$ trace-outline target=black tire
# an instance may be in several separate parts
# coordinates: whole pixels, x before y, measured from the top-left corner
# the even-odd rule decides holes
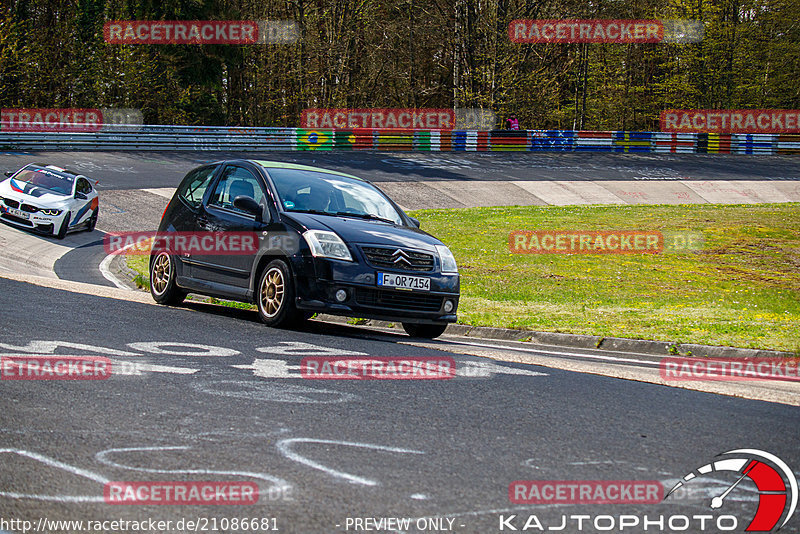
[[[99,208],[95,209],[91,217],[88,222],[87,229],[88,232],[92,232],[95,228],[97,223]]]
[[[58,240],[64,239],[67,233],[71,217],[71,213],[68,212],[63,221],[56,236]]]
[[[424,324],[402,323],[403,328],[409,336],[431,339],[435,338],[443,334],[447,326],[448,325]]]
[[[292,327],[302,323],[305,315],[296,308],[293,276],[286,262],[280,259],[272,261],[264,268],[259,277],[259,281],[256,288],[255,299],[260,318],[267,325],[273,327]]]
[[[165,252],[159,252],[156,256],[152,257],[150,263],[150,288],[151,294],[157,303],[167,305],[178,305],[184,301],[187,293],[179,288],[176,284],[175,279],[175,262],[173,258]]]

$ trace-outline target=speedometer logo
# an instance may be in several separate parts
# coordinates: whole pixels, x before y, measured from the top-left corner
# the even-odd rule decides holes
[[[763,532],[772,531],[780,521],[777,531],[786,524],[795,512],[798,502],[798,484],[794,474],[785,462],[773,454],[755,449],[738,449],[719,454],[723,458],[697,468],[683,477],[666,495],[665,499],[691,480],[717,472],[731,472],[739,474],[738,478],[720,494],[712,498],[709,506],[713,509],[718,509],[724,506],[725,500],[745,478],[749,478],[756,486],[759,495],[758,508],[746,531],[753,532]]]

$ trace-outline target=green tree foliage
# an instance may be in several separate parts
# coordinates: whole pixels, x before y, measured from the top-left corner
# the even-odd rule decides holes
[[[513,111],[527,128],[657,129],[659,112],[667,108],[800,108],[800,4],[795,0],[360,0],[4,0],[0,7],[0,107],[124,107],[141,109],[147,123],[226,125],[297,126],[304,107],[488,107],[502,117]],[[514,44],[508,39],[508,22],[518,18],[626,18],[692,19],[702,21],[706,33],[702,42],[686,44]],[[302,37],[294,44],[225,45],[112,45],[103,41],[103,23],[112,20],[295,20]]]

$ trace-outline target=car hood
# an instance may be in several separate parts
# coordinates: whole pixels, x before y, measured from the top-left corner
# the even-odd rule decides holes
[[[370,244],[420,249],[435,252],[434,246],[441,244],[441,241],[419,229],[399,226],[378,221],[371,221],[354,218],[294,212],[290,213],[284,212],[283,217],[293,220],[305,229],[326,230],[333,231],[348,243]]]
[[[0,183],[0,197],[8,198],[30,203],[40,207],[48,207],[61,205],[71,197],[59,194],[26,182],[16,181],[12,177]]]

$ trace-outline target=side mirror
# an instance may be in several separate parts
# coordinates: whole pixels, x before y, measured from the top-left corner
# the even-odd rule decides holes
[[[417,219],[413,217],[409,217],[412,223],[416,228],[420,228],[420,221]]]
[[[77,199],[82,200],[86,200],[89,198],[84,193],[78,192],[76,191],[74,198]]]
[[[13,171],[5,171],[5,176],[10,177],[14,175],[16,173]]]
[[[235,198],[233,204],[234,207],[256,217],[256,222],[261,222],[262,218],[262,208],[252,197],[240,195]]]

